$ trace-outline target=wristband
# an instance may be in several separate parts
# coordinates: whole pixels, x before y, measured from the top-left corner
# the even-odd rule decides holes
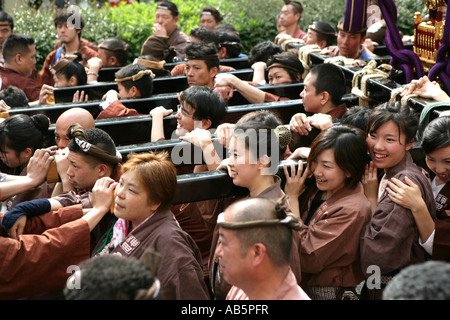
[[[51,205],[50,201],[46,198],[41,198],[43,199],[38,199],[27,201],[22,202],[18,204],[13,208],[4,214],[1,223],[2,228],[7,231],[14,225],[19,218],[25,215],[28,217],[38,216],[51,211]]]

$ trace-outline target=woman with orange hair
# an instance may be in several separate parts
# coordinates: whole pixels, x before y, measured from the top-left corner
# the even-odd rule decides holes
[[[177,182],[175,165],[168,158],[168,153],[150,153],[130,154],[127,162],[123,165],[121,177],[115,191],[115,198],[114,213],[117,219],[110,230],[97,245],[95,254],[116,253],[129,257],[140,259],[146,249],[151,248],[162,255],[157,275],[161,283],[161,290],[163,299],[190,299],[197,300],[209,298],[203,276],[201,255],[197,246],[190,236],[181,229],[170,209],[172,199],[175,193]]]

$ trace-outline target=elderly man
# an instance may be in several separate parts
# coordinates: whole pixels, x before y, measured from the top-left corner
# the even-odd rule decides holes
[[[58,149],[63,149],[67,147],[71,139],[68,138],[67,133],[68,129],[72,123],[77,123],[81,125],[84,129],[95,128],[95,121],[91,113],[85,109],[79,108],[71,108],[61,114],[58,118],[56,122],[55,129],[55,141]]]
[[[224,213],[220,214],[217,223],[219,227],[219,243],[216,249],[216,253],[223,273],[224,280],[233,285],[227,296],[227,300],[241,300],[245,299],[258,300],[311,300],[297,283],[296,278],[290,267],[290,253],[292,242],[292,233],[301,228],[301,222],[294,217],[286,214],[281,205],[269,199],[261,198],[249,198],[234,203],[227,208]]]

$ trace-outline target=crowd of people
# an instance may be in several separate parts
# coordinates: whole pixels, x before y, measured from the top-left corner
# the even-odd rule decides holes
[[[53,21],[59,38],[40,70],[36,70],[34,37],[14,33],[14,19],[7,12],[0,12],[0,109],[6,113],[12,108],[52,104],[54,89],[98,83],[101,67],[121,67],[115,74],[118,89],[106,92],[95,116],[81,106],[90,98],[85,92],[76,92],[72,100],[80,106],[63,112],[55,122],[54,141],[46,141],[51,123],[45,114],[9,116],[0,123],[0,194],[2,202],[0,237],[0,299],[33,299],[316,300],[449,299],[450,226],[448,200],[450,196],[450,116],[443,111],[440,116],[424,124],[415,110],[401,102],[384,102],[372,107],[347,106],[342,99],[348,91],[345,74],[337,64],[325,63],[308,66],[299,58],[298,49],[283,49],[279,43],[292,38],[297,46],[316,46],[323,55],[367,60],[376,57],[367,43],[367,22],[352,20],[360,15],[357,8],[340,19],[336,29],[328,22],[315,22],[304,31],[299,26],[303,8],[301,2],[285,0],[277,17],[278,37],[255,45],[249,53],[242,52],[238,30],[226,23],[217,9],[208,6],[200,10],[200,25],[186,34],[180,30],[178,6],[168,0],[157,2],[153,32],[143,44],[139,58],[128,65],[129,47],[123,40],[111,37],[95,45],[82,37],[84,21],[74,26],[67,22],[74,13],[67,8],[57,12]],[[175,138],[200,148],[204,160],[192,167],[176,167],[168,151],[131,153],[124,160],[110,134],[96,126],[96,119],[143,115],[120,100],[152,97],[155,77],[186,76],[187,88],[178,94],[178,110],[158,106],[149,112],[152,119],[151,136],[141,138],[152,143]],[[248,113],[234,123],[226,123],[227,103],[237,91],[251,104],[290,100],[259,88],[264,84],[276,85],[304,83],[299,95],[305,108],[294,115],[286,125],[273,111],[261,110]],[[225,170],[234,185],[244,189],[245,194],[173,205],[178,175],[203,172]],[[402,96],[416,95],[450,107],[450,97],[438,84],[425,76],[403,86]],[[254,72],[250,82],[233,75],[234,68],[221,63],[228,58],[247,57]],[[175,114],[177,127],[171,138],[166,134],[164,118]],[[417,164],[410,151],[416,148],[423,150],[426,165]],[[423,277],[422,287],[416,285],[414,295],[406,289],[408,280]],[[213,134],[228,153],[223,157],[216,151]],[[170,62],[180,62],[170,71],[163,67]],[[431,284],[440,295],[425,293]],[[292,144],[294,134],[301,143]],[[284,177],[277,173],[281,163]]]

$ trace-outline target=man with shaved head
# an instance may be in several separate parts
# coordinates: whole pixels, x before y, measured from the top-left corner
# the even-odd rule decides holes
[[[63,113],[59,116],[56,122],[55,133],[55,141],[58,149],[63,149],[67,147],[70,141],[70,140],[67,136],[67,130],[72,123],[77,123],[81,125],[84,129],[95,128],[95,121],[93,117],[90,112],[84,109],[80,108],[71,108]]]
[[[217,221],[219,228],[219,243],[216,249],[216,255],[219,260],[224,280],[233,285],[225,299],[230,300],[240,300],[244,299],[257,300],[311,300],[297,283],[296,278],[290,267],[290,255],[292,243],[292,233],[301,228],[301,222],[292,215],[287,214],[282,203],[275,203],[272,199],[260,198],[248,198],[234,203],[227,208],[224,213],[220,214]]]

